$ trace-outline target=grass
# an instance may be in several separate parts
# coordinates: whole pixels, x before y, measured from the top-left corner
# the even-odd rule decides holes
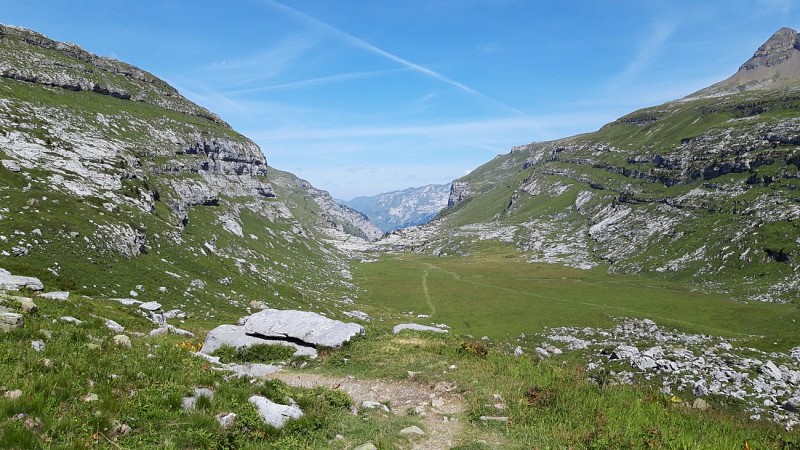
[[[294,348],[280,345],[257,344],[252,346],[236,348],[229,346],[223,346],[213,352],[213,356],[220,357],[220,361],[224,363],[243,363],[247,362],[256,363],[269,363],[289,360],[293,356],[295,352]]]
[[[537,333],[548,327],[569,326],[605,327],[610,325],[614,317],[650,318],[663,325],[688,332],[728,336],[766,350],[786,350],[800,344],[795,321],[800,320],[800,310],[797,305],[735,302],[723,295],[696,290],[691,285],[632,275],[608,275],[603,268],[585,271],[555,265],[523,263],[513,251],[499,252],[467,257],[447,257],[437,258],[408,254],[384,258],[378,262],[359,264],[354,274],[356,283],[368,291],[362,302],[391,317],[393,323],[418,319],[403,313],[431,314],[423,321],[450,325],[456,334],[468,334],[502,340],[515,337],[521,333]]]

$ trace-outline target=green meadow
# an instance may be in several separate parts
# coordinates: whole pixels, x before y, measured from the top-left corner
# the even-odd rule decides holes
[[[399,256],[387,256],[376,262],[360,263],[354,273],[356,283],[368,292],[360,299],[382,316],[391,316],[390,322],[398,323],[412,320],[448,324],[456,335],[488,336],[494,340],[506,340],[520,335],[540,332],[549,327],[575,326],[609,327],[617,317],[649,318],[664,326],[686,332],[724,336],[766,350],[785,350],[800,344],[797,328],[800,311],[797,304],[775,304],[735,301],[723,295],[679,282],[672,282],[641,276],[607,274],[604,266],[588,271],[547,264],[527,264],[516,254],[497,251],[468,257],[431,257],[406,253]],[[430,318],[408,317],[429,314]]]

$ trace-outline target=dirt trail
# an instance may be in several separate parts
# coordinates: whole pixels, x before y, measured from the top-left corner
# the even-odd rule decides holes
[[[351,377],[335,377],[324,375],[281,371],[268,376],[269,378],[278,379],[292,386],[308,388],[320,386],[343,390],[351,396],[356,406],[360,406],[363,401],[373,401],[390,404],[392,413],[405,416],[410,409],[414,411],[424,420],[425,436],[413,440],[413,449],[426,450],[448,449],[458,444],[457,439],[462,429],[460,413],[464,412],[465,408],[460,394],[456,393],[454,383],[440,382],[433,386],[428,386],[410,381],[360,380]]]

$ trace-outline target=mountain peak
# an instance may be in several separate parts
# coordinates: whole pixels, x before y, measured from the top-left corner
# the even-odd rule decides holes
[[[800,81],[800,34],[792,28],[784,27],[777,31],[763,44],[759,47],[751,58],[741,65],[738,71],[729,78],[693,94],[689,98],[721,96],[737,92],[783,85],[793,82]]]

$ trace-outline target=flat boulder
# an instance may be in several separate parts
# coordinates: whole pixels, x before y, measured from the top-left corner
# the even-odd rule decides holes
[[[17,328],[21,328],[24,324],[24,320],[22,315],[17,313],[9,312],[0,312],[0,330],[7,332]]]
[[[423,331],[439,333],[448,333],[448,330],[443,329],[438,327],[428,326],[418,324],[414,323],[405,323],[397,325],[393,328],[393,333],[397,334],[405,330],[419,331]]]
[[[241,348],[264,344],[269,345],[279,345],[288,346],[294,348],[295,352],[293,356],[308,356],[314,358],[318,355],[316,349],[310,346],[304,346],[291,342],[269,339],[265,339],[261,337],[248,335],[244,326],[232,325],[222,325],[215,328],[208,333],[202,347],[201,352],[211,355],[218,349],[223,346],[228,346],[236,348]]]
[[[244,326],[247,335],[263,336],[268,338],[295,339],[314,346],[339,347],[353,338],[366,332],[362,326],[355,323],[347,323],[327,318],[317,313],[293,310],[283,310],[267,309],[248,316]]]
[[[0,268],[0,290],[13,291],[17,291],[26,288],[37,291],[40,291],[44,289],[43,283],[39,279],[32,277],[28,277],[13,275],[5,269]]]
[[[275,403],[262,396],[251,396],[248,401],[256,407],[259,415],[264,422],[276,428],[281,428],[284,424],[290,420],[299,418],[303,416],[302,410],[296,406],[292,405],[283,405]]]

